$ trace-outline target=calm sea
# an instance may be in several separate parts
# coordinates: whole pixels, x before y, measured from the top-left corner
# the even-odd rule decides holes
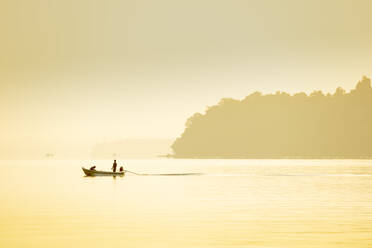
[[[119,161],[119,165],[125,164],[125,168],[135,172],[153,174],[202,173],[199,175],[158,175],[140,176],[128,174],[123,177],[85,177],[80,166],[96,165],[98,169],[110,169],[112,161],[81,161],[53,160],[31,161],[0,161],[0,247],[90,247],[224,247],[297,248],[306,247],[313,248],[342,247],[363,248],[372,247],[372,161],[368,160],[190,160],[157,159],[153,160],[133,160]]]

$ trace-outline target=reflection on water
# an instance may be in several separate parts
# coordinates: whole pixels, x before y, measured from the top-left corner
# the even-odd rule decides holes
[[[0,213],[0,247],[188,247],[372,247],[372,161],[363,160],[175,160],[158,159],[154,160],[127,160],[124,169],[143,174],[150,174],[154,176],[139,176],[128,173],[123,177],[85,177],[80,169],[90,161],[0,161],[0,194],[1,198]],[[97,168],[104,170],[111,168],[111,161],[96,161]],[[197,175],[171,176],[184,173],[197,173]]]

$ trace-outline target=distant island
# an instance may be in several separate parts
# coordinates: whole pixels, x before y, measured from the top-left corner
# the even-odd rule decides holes
[[[315,91],[308,95],[302,92],[292,95],[279,91],[274,94],[264,95],[257,91],[241,100],[226,98],[222,99],[218,104],[208,108],[205,114],[196,113],[187,120],[185,129],[181,136],[175,140],[171,147],[175,158],[372,158],[372,95],[371,80],[366,77],[357,83],[356,88],[347,93],[341,86],[332,94],[325,94],[320,91]]]

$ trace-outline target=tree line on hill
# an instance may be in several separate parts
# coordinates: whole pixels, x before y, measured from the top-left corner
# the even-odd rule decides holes
[[[372,157],[372,95],[371,80],[366,77],[357,83],[356,88],[347,93],[341,86],[332,94],[325,94],[321,91],[315,91],[308,95],[302,92],[292,95],[282,92],[264,95],[259,92],[255,92],[241,100],[226,98],[221,99],[219,103],[208,108],[205,114],[196,113],[187,120],[185,129],[181,136],[172,143],[173,157],[180,158],[365,158]]]

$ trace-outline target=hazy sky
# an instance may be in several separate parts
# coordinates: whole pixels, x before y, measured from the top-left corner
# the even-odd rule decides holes
[[[348,90],[364,75],[372,77],[372,1],[314,0],[310,1],[274,0],[241,1],[191,0],[186,1],[162,0],[119,1],[115,0],[2,0],[0,4],[0,109],[1,113],[0,132],[0,146],[3,152],[18,146],[25,149],[43,145],[57,144],[62,147],[88,146],[98,141],[113,140],[121,138],[176,137],[183,131],[185,120],[195,112],[203,112],[207,105],[215,104],[223,97],[241,98],[255,91],[272,92],[279,90],[292,92],[320,89],[333,92],[338,85]]]

